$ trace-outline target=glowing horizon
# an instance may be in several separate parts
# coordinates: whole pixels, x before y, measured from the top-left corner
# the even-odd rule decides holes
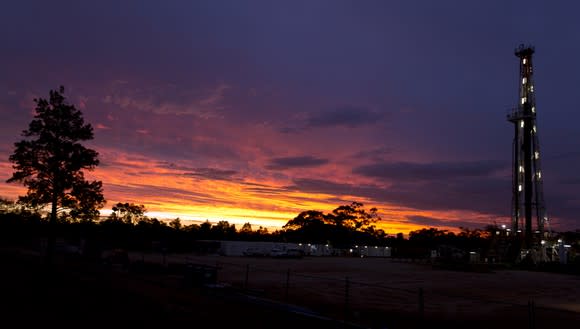
[[[86,173],[88,179],[94,179],[103,181],[106,204],[100,211],[102,218],[110,215],[112,206],[119,202],[127,202],[145,206],[147,217],[168,221],[179,218],[183,225],[198,224],[208,221],[213,224],[223,220],[235,225],[238,230],[246,223],[250,223],[253,230],[262,227],[271,232],[281,229],[283,225],[303,211],[314,210],[329,212],[341,205],[347,205],[354,201],[361,202],[367,210],[375,206],[382,220],[374,225],[390,235],[401,233],[407,234],[413,230],[432,227],[457,232],[460,226],[465,226],[464,218],[477,218],[481,225],[470,228],[481,228],[489,220],[489,216],[466,211],[426,211],[375,202],[367,198],[350,195],[334,195],[326,193],[308,193],[291,190],[281,182],[271,181],[267,183],[244,180],[227,181],[223,180],[201,179],[195,180],[204,184],[195,184],[196,190],[190,191],[183,186],[191,179],[179,171],[186,169],[177,165],[159,169],[155,174],[152,167],[137,154],[123,155],[114,152],[117,168],[112,168],[105,159],[104,165]],[[14,200],[16,196],[11,198],[6,194],[15,193],[22,196],[26,191],[22,185],[14,184],[0,184],[0,196]],[[445,218],[448,222],[435,225],[408,223],[408,216],[428,218]],[[264,195],[262,189],[277,196],[274,200],[268,194]],[[150,172],[144,176],[152,178],[144,181],[143,173],[146,169]],[[248,187],[261,187],[257,190],[243,190]],[[108,154],[109,150],[100,149],[100,153]],[[134,175],[133,172],[141,172],[142,176]],[[212,203],[204,202],[211,199]],[[132,168],[127,173],[126,168]],[[219,201],[227,200],[224,204]],[[5,181],[7,177],[0,177]]]

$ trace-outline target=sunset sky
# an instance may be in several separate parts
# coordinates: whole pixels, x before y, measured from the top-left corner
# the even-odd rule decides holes
[[[509,222],[511,195],[511,154],[513,127],[506,119],[507,111],[518,104],[519,64],[513,50],[521,43],[535,45],[534,73],[546,209],[554,230],[580,230],[580,3],[576,1],[348,1],[333,0],[249,1],[23,1],[6,2],[0,12],[0,197],[14,199],[25,191],[21,185],[4,183],[13,173],[8,157],[33,116],[34,100],[63,85],[69,102],[76,105],[95,129],[95,138],[87,145],[99,152],[101,164],[91,176],[103,181],[106,204],[103,214],[117,202],[132,202],[145,205],[150,217],[216,221],[226,220],[240,228],[244,222],[276,230],[303,210],[326,210],[355,201],[378,208],[383,219],[379,226],[391,234],[427,227],[446,229],[481,228],[488,224]]]

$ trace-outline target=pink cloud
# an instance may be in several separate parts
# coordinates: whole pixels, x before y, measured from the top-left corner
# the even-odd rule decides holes
[[[94,126],[98,129],[105,130],[110,130],[111,128],[107,126],[100,123],[99,123]]]

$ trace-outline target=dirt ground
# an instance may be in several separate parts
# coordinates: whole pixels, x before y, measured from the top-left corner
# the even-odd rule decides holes
[[[0,326],[8,328],[29,328],[41,326],[65,328],[100,328],[109,327],[172,328],[191,327],[224,328],[349,328],[356,329],[431,328],[435,327],[456,328],[551,328],[558,326],[574,327],[580,319],[580,276],[509,270],[498,270],[486,273],[452,271],[435,268],[428,264],[399,262],[386,258],[305,257],[300,259],[284,259],[216,256],[172,255],[130,253],[130,266],[106,265],[61,257],[50,272],[45,269],[37,256],[2,250],[0,256],[2,263],[0,274]],[[206,270],[204,278],[183,274],[185,264]]]
[[[307,307],[323,314],[370,326],[380,323],[398,325],[406,319],[416,320],[420,318],[468,324],[473,328],[548,328],[558,324],[569,325],[580,320],[580,276],[541,272],[505,269],[480,272],[445,270],[426,263],[403,262],[387,258],[306,257],[299,259],[282,259],[242,257],[178,255],[145,255],[133,254],[133,258],[156,262],[202,264],[216,267],[218,283],[241,288],[260,297],[275,299]]]
[[[110,267],[97,263],[81,261],[75,258],[57,257],[53,266],[49,270],[40,257],[11,250],[0,250],[1,269],[0,274],[0,328],[54,328],[69,329],[139,328],[143,329],[156,328],[276,328],[285,329],[308,328],[330,329],[351,327],[330,319],[312,317],[289,311],[274,304],[259,304],[252,302],[243,295],[234,293],[222,294],[195,287],[174,284],[175,278],[165,273],[137,273],[115,266]]]

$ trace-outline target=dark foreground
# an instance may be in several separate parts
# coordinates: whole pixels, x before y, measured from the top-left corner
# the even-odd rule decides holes
[[[0,254],[1,259],[0,284],[0,328],[100,328],[180,328],[189,327],[226,328],[321,328],[348,328],[344,323],[303,315],[289,308],[256,300],[215,288],[211,289],[197,286],[182,286],[178,284],[182,278],[175,277],[173,283],[154,275],[145,275],[119,268],[105,266],[101,263],[59,258],[50,271],[42,263],[40,257],[19,252],[3,250]]]
[[[157,268],[153,263],[132,264],[127,267],[105,264],[99,260],[89,260],[62,255],[56,257],[53,267],[49,270],[38,255],[14,249],[0,249],[0,328],[69,328],[82,329],[99,328],[255,328],[304,329],[308,328],[327,329],[363,329],[336,319],[328,319],[297,307],[246,295],[241,291],[221,286],[202,285],[195,277],[184,276],[180,269]],[[526,310],[509,307],[501,312],[495,312],[485,317],[446,317],[436,313],[422,320],[414,312],[400,313],[383,311],[376,314],[358,314],[372,320],[364,322],[373,324],[363,328],[380,329],[413,328],[487,328],[534,329],[573,326],[580,321],[580,313],[556,311],[545,309],[539,310],[532,320],[526,317]],[[339,300],[335,305],[337,309],[328,313],[340,314],[344,307]],[[578,296],[571,295],[567,300],[578,302]],[[371,308],[359,312],[370,312]]]

